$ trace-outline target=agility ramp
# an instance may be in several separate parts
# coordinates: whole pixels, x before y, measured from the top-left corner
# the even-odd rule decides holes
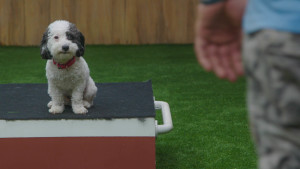
[[[151,81],[146,82],[126,83],[107,83],[97,84],[98,90],[97,96],[94,101],[94,106],[90,108],[88,113],[83,115],[74,114],[69,106],[65,110],[62,114],[50,114],[46,105],[51,100],[47,93],[47,84],[6,84],[0,85],[0,157],[1,168],[10,169],[31,168],[50,169],[156,169],[155,156],[155,139],[157,134],[164,133],[170,131],[173,126],[169,106],[166,102],[154,101]],[[161,109],[162,111],[164,124],[158,125],[155,119],[155,109]]]

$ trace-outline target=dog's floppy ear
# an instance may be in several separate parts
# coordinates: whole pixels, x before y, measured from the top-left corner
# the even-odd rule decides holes
[[[76,53],[76,56],[79,57],[84,55],[85,47],[85,39],[83,35],[79,30],[78,33],[79,43],[77,43],[78,47],[78,49]]]
[[[78,50],[76,52],[76,56],[79,57],[80,57],[84,55],[85,47],[85,39],[82,33],[76,28],[75,24],[71,23],[70,22],[69,30],[74,36],[74,38],[72,38],[72,42],[77,44],[78,48]]]
[[[49,29],[47,29],[45,33],[43,35],[40,46],[40,53],[42,57],[42,59],[52,59],[52,56],[47,46],[48,39]]]

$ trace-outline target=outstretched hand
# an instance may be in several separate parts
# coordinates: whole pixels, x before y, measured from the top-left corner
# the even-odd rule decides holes
[[[232,82],[236,80],[239,76],[243,75],[243,71],[241,59],[241,22],[244,10],[246,4],[246,0],[228,0],[226,1],[217,3],[210,5],[205,5],[199,4],[197,11],[197,16],[195,32],[196,33],[195,42],[195,50],[198,61],[202,65],[205,70],[210,71],[214,71],[216,75],[220,78],[227,79]]]

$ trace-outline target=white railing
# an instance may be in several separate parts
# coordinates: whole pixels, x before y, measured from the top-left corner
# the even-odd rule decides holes
[[[167,102],[161,101],[156,101],[154,102],[155,106],[156,111],[157,110],[161,110],[162,114],[163,124],[158,124],[157,120],[156,122],[156,135],[170,132],[173,128],[173,124],[170,110],[169,105]]]

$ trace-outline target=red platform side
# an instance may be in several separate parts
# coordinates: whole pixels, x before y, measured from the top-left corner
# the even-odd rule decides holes
[[[63,137],[49,137],[47,138],[0,138],[0,168],[3,169],[155,169],[155,137]]]

